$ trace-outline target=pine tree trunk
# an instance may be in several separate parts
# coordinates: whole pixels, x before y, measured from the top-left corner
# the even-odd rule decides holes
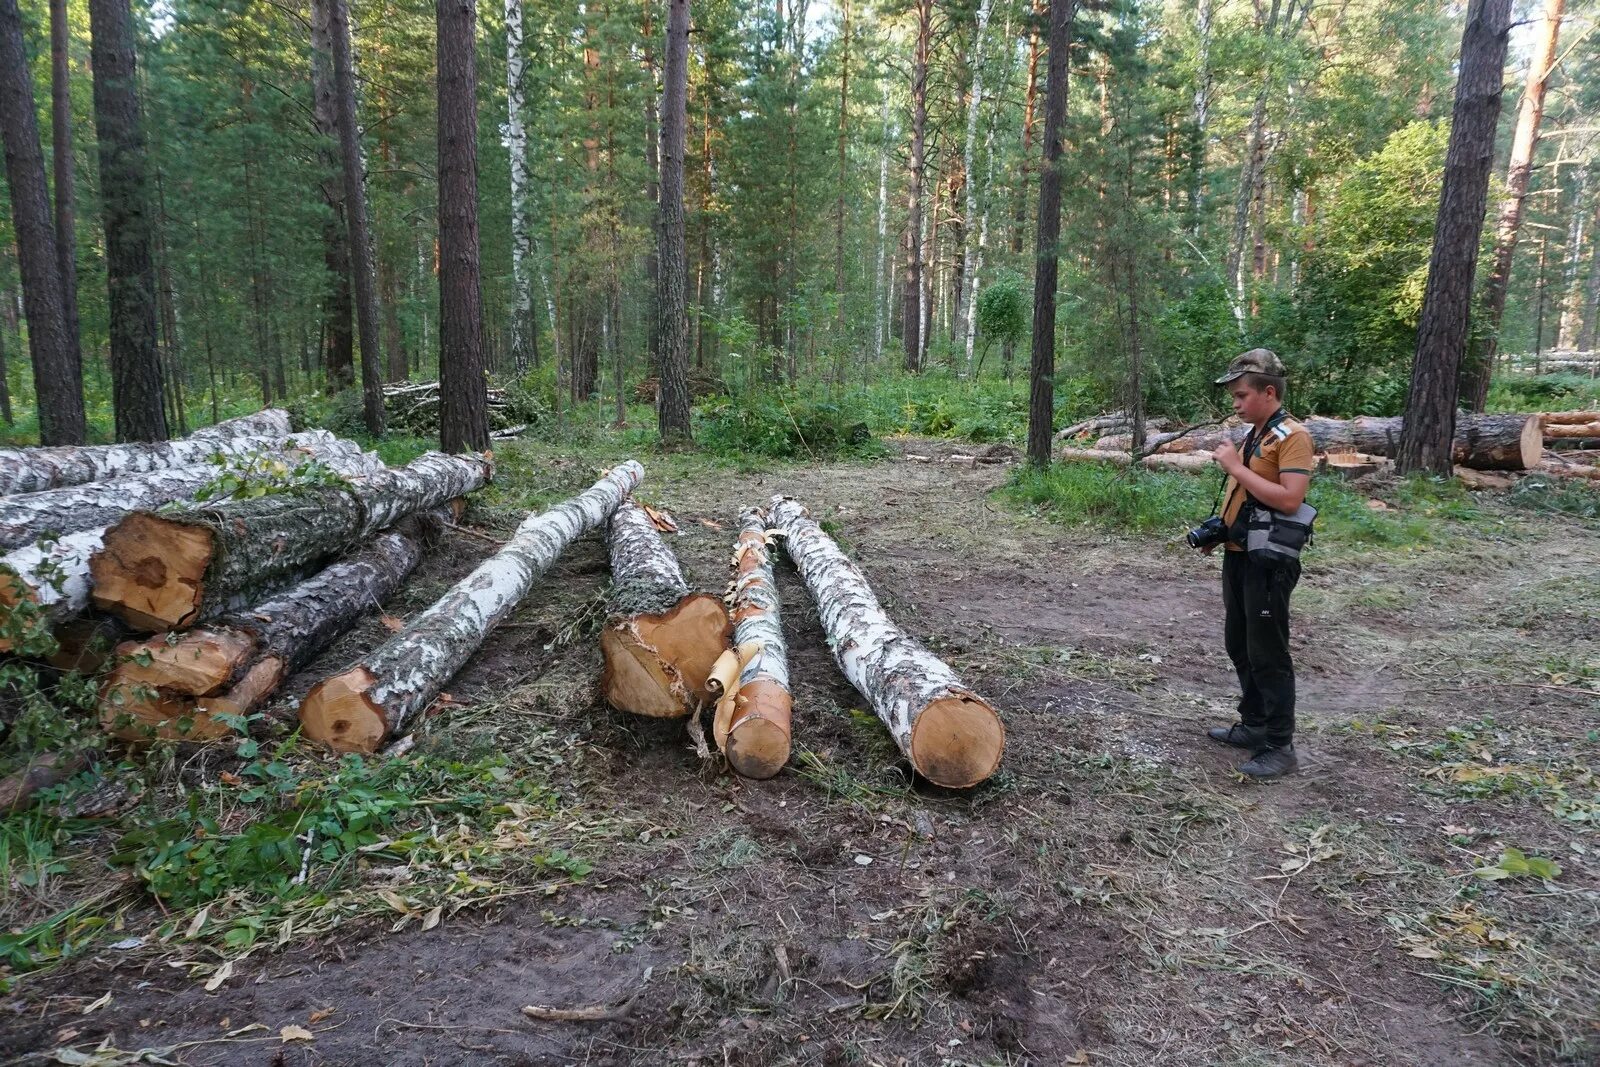
[[[351,35],[346,0],[331,0],[330,27],[334,57],[335,109],[339,136],[352,274],[360,348],[364,426],[375,437],[385,432],[382,387],[386,369],[382,357],[373,241],[371,237],[357,111],[354,68],[351,56]]]
[[[1467,12],[1450,135],[1434,240],[1419,321],[1417,344],[1405,413],[1405,423],[1396,454],[1397,472],[1427,471],[1443,476],[1450,475],[1461,358],[1468,339],[1470,307],[1502,94],[1511,0],[1471,0]]]
[[[667,547],[646,510],[629,499],[615,509],[607,529],[613,587],[600,643],[605,665],[601,681],[602,694],[613,707],[645,716],[672,718],[687,716],[712,696],[706,686],[712,666],[727,647],[731,627],[725,607],[717,597],[691,591],[671,550]]]
[[[404,733],[478,648],[489,634],[516,607],[572,541],[603,524],[643,477],[643,468],[631,459],[611,471],[585,492],[523,522],[507,544],[388,641],[347,670],[324,681],[307,694],[299,713],[305,735],[341,751],[375,752],[387,740]]]
[[[190,466],[163,468],[119,478],[35,492],[0,497],[0,552],[34,541],[52,531],[58,535],[112,524],[130,511],[154,508],[186,497],[218,478],[224,468],[209,462],[209,454]],[[327,431],[313,431],[284,441],[277,439],[255,439],[263,452],[287,446],[293,452],[286,459],[361,454],[358,444],[340,441]]]
[[[848,187],[848,150],[849,84],[851,49],[851,0],[843,0],[842,17],[841,67],[837,145],[838,171],[835,210],[834,288],[835,307],[834,343],[837,348],[836,379],[842,378],[843,366],[843,331],[846,318],[845,255],[846,191]]]
[[[1205,166],[1208,144],[1212,78],[1210,60],[1214,7],[1214,0],[1198,0],[1196,16],[1196,69],[1191,121],[1193,129],[1193,146],[1190,154],[1189,189],[1190,228],[1192,235],[1198,235],[1201,226],[1205,205]]]
[[[1011,237],[1011,253],[1019,257],[1024,251],[1027,220],[1029,175],[1032,165],[1032,143],[1036,114],[1038,62],[1040,54],[1040,22],[1049,22],[1045,15],[1045,0],[1032,0],[1029,19],[1027,77],[1024,99],[1024,115],[1018,188]],[[1007,380],[1010,380],[1010,350],[1008,346],[1006,353]]]
[[[735,649],[725,652],[712,672],[713,683],[708,683],[717,700],[713,726],[713,738],[735,772],[752,779],[765,779],[776,775],[787,762],[790,751],[792,705],[779,600],[772,567],[765,510],[754,508],[744,511],[732,563],[733,577],[727,599]]]
[[[925,183],[925,142],[927,118],[927,82],[932,16],[932,0],[916,0],[917,23],[911,85],[913,113],[910,160],[903,315],[904,366],[908,372],[917,373],[922,369],[923,337],[923,270],[922,236],[924,223],[922,201]]]
[[[658,428],[663,443],[685,442],[691,439],[690,400],[688,381],[687,261],[683,202],[687,95],[689,0],[668,0],[668,17],[661,116],[661,161],[658,290],[660,385],[658,396]]]
[[[440,322],[441,448],[447,452],[486,450],[489,446],[479,260],[475,31],[476,27],[476,0],[438,0],[436,8],[438,69],[438,177]]]
[[[511,325],[511,352],[514,371],[520,376],[533,365],[532,248],[533,218],[529,196],[528,139],[523,114],[525,107],[525,70],[523,12],[522,0],[505,0],[505,20],[507,39],[507,142],[510,164],[511,198],[511,237],[514,292]]]
[[[195,740],[227,735],[233,727],[212,717],[221,714],[243,717],[251,714],[276,691],[284,679],[299,671],[370,610],[392,596],[419,562],[423,549],[451,519],[451,509],[443,508],[408,519],[374,538],[356,552],[277,595],[181,634],[162,634],[144,641],[125,643],[117,649],[118,663],[101,688],[101,722],[108,730],[131,741],[153,737]]]
[[[318,161],[324,174],[318,185],[329,214],[322,231],[326,282],[323,299],[323,360],[329,392],[341,391],[354,383],[354,334],[349,229],[339,132],[332,11],[334,0],[315,0],[311,7],[313,119],[318,139]]]
[[[1486,337],[1480,351],[1470,352],[1461,387],[1463,405],[1471,411],[1483,411],[1498,350],[1498,335],[1505,307],[1511,271],[1520,232],[1524,201],[1527,195],[1540,134],[1548,83],[1555,66],[1559,34],[1566,0],[1545,0],[1545,9],[1530,64],[1512,142],[1504,196],[1499,205],[1494,247],[1488,280],[1483,293],[1483,314],[1486,321]]]
[[[97,446],[66,446],[43,448],[0,449],[0,494],[28,493],[89,482],[106,481],[154,470],[203,463],[213,454],[242,455],[260,451],[289,435],[290,421],[288,413],[281,409],[267,409],[254,414],[233,419],[197,431],[188,438],[170,442],[134,443]]]
[[[1030,400],[1027,451],[1029,462],[1038,467],[1048,467],[1053,433],[1053,389],[1055,342],[1055,312],[1058,276],[1060,217],[1060,157],[1062,153],[1067,97],[1068,57],[1075,0],[1049,0],[1050,21],[1049,25],[1043,162],[1040,171],[1040,203],[1037,227],[1035,277],[1030,374]]]
[[[17,0],[0,0],[0,138],[3,142],[10,212],[16,237],[17,255],[38,409],[42,445],[80,445],[87,439],[81,365],[74,352],[67,323],[56,236],[52,221],[33,90]]]
[[[663,134],[660,125],[657,90],[658,80],[656,63],[653,13],[656,0],[643,0],[642,50],[645,81],[644,154],[646,173],[645,192],[651,217],[659,227],[661,190],[661,143]],[[659,303],[659,231],[656,245],[647,245],[645,256],[645,290],[649,297],[644,302],[644,316],[649,372],[659,377],[660,335],[656,327],[660,316]]]
[[[921,775],[935,784],[951,788],[968,788],[985,780],[997,770],[1004,748],[1004,726],[991,706],[963,684],[950,668],[885,615],[865,578],[796,501],[774,496],[768,515],[817,606],[819,617],[843,674],[871,704],[899,748]],[[1066,21],[1058,6],[1056,18]]]
[[[146,168],[147,155],[137,83],[133,28],[129,0],[90,0],[94,110],[98,140],[106,269],[109,294],[110,354],[116,433],[118,441],[161,441],[169,436],[163,405],[164,381],[157,346],[156,285],[152,252],[154,212]]]
[[[106,532],[103,549],[90,561],[94,604],[141,632],[183,628],[216,612],[231,596],[260,597],[283,585],[286,578],[350,548],[409,514],[432,509],[483,486],[491,469],[485,458],[429,453],[402,468],[386,470],[343,487],[320,487],[163,515],[135,511]]]
[[[54,185],[54,210],[56,245],[62,291],[64,316],[70,352],[81,376],[81,351],[77,288],[75,220],[75,170],[73,153],[70,66],[70,33],[66,0],[50,0],[49,9],[52,64],[52,150]]]

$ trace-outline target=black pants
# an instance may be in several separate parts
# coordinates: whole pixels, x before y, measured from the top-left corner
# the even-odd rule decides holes
[[[1295,725],[1295,681],[1289,643],[1289,597],[1301,574],[1298,562],[1283,568],[1268,568],[1252,563],[1244,552],[1225,551],[1222,574],[1225,615],[1225,647],[1240,680],[1242,696],[1238,706],[1240,721],[1272,747],[1291,743]]]

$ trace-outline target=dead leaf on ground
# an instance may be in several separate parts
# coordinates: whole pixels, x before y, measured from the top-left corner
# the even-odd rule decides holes
[[[315,1010],[310,1013],[308,1020],[309,1025],[314,1025],[335,1013],[337,1009],[332,1006]]]
[[[315,1041],[315,1035],[309,1030],[294,1023],[281,1028],[280,1036],[284,1044],[296,1041]]]
[[[403,629],[405,625],[405,620],[397,616],[385,613],[386,614],[380,614],[379,619],[383,626],[391,632],[396,633]]]

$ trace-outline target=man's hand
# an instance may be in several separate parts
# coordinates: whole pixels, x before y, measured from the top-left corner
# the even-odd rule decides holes
[[[1214,543],[1213,544],[1209,544],[1200,549],[1201,553],[1206,556],[1210,556],[1218,546]]]
[[[1225,440],[1214,449],[1213,458],[1228,474],[1237,475],[1238,468],[1242,466],[1243,462],[1237,449],[1231,441]]]

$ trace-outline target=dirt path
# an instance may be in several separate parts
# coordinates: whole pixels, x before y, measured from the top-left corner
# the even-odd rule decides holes
[[[795,761],[774,781],[752,784],[700,769],[677,725],[638,721],[597,706],[593,642],[554,640],[569,615],[604,587],[604,559],[596,543],[577,545],[538,596],[451,687],[462,710],[433,721],[421,750],[535,742],[563,755],[554,783],[575,808],[631,819],[629,833],[596,843],[584,886],[463,913],[430,930],[350,927],[305,949],[253,955],[214,993],[172,969],[122,967],[106,952],[28,990],[0,1048],[14,1054],[109,1036],[118,1049],[180,1045],[175,1061],[200,1064],[1011,1064],[1580,1062],[1595,1049],[1596,922],[1600,861],[1537,791],[1464,792],[1455,776],[1463,763],[1551,768],[1595,765],[1595,704],[1552,689],[1462,689],[1462,664],[1490,649],[1507,682],[1550,684],[1549,663],[1596,661],[1600,535],[1567,524],[1540,534],[1519,526],[1486,546],[1312,565],[1297,599],[1304,774],[1266,787],[1244,784],[1202,728],[1229,719],[1232,677],[1219,648],[1216,565],[1166,547],[1021,517],[990,498],[1005,469],[894,462],[650,478],[647,497],[672,508],[683,532],[675,543],[690,581],[720,590],[738,508],[781,490],[804,501],[858,560],[890,610],[1000,706],[1009,732],[1003,773],[967,796],[911,785],[887,738],[834,668],[810,604],[789,568],[779,570],[797,694]],[[1509,844],[1561,858],[1559,882],[1472,885],[1471,869]],[[525,1005],[610,1005],[616,1018],[586,1022],[530,1021]],[[405,596],[419,604],[478,551],[463,554]],[[315,1040],[282,1043],[286,1024],[307,1026]],[[1549,610],[1574,612],[1566,626],[1548,625]],[[82,1009],[109,991],[112,1003],[85,1017]]]

